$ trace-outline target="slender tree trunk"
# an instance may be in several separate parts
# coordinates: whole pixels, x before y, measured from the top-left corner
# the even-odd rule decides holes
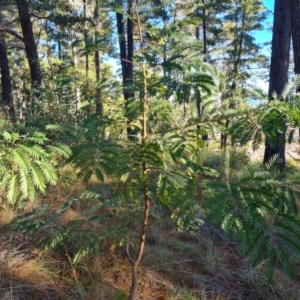
[[[72,112],[75,107],[75,110],[75,111],[79,109],[81,105],[81,93],[79,85],[78,87],[78,82],[75,81],[75,106],[74,106],[72,102]],[[76,75],[75,75],[77,79],[78,69],[78,58],[77,47],[72,46],[72,54],[73,62],[75,70]]]
[[[137,277],[137,269],[141,261],[144,251],[146,240],[146,235],[148,227],[148,223],[151,203],[149,197],[148,185],[147,180],[147,167],[145,159],[142,164],[142,176],[144,179],[143,185],[144,211],[141,229],[138,250],[135,258],[132,258],[129,252],[129,243],[127,243],[127,255],[131,266],[132,276],[132,282],[130,290],[129,300],[134,300],[137,287],[138,278]],[[144,147],[146,142],[148,131],[147,125],[148,113],[148,105],[146,69],[144,64],[142,64],[143,84],[143,96],[141,100],[142,108],[142,146]],[[142,53],[143,53],[143,38],[138,9],[136,0],[133,0],[135,5],[139,35]]]
[[[292,38],[293,46],[294,64],[294,68],[295,74],[296,74],[300,75],[300,1],[298,0],[290,0],[291,4],[291,18]],[[300,92],[300,86],[297,91]]]
[[[86,5],[86,0],[83,1],[84,21],[84,32],[85,50],[85,75],[86,85],[88,82],[88,78],[89,64],[88,47],[88,31],[86,19],[87,19],[87,15],[86,11],[87,9]]]
[[[203,38],[203,52],[204,57],[203,59],[205,63],[207,60],[207,52],[208,54],[207,47],[207,15],[205,5],[205,0],[202,0],[203,6],[202,12],[203,16],[202,24]],[[203,141],[208,141],[208,136],[209,135],[205,134],[201,136]],[[203,108],[201,107],[201,103],[199,103],[199,111],[202,115],[203,113]]]
[[[298,0],[290,0],[291,2],[290,6],[291,8],[291,18],[292,38],[293,47],[294,63],[294,68],[295,74],[296,74],[300,75],[300,1]],[[298,129],[298,144],[300,144],[300,129]],[[298,87],[297,91],[299,94],[300,90],[300,87]]]
[[[9,119],[10,117],[11,122],[15,123],[16,120],[13,99],[12,86],[9,65],[8,58],[6,49],[5,38],[5,34],[2,30],[0,33],[0,63],[1,75],[2,97],[3,109],[6,115],[8,113]],[[2,21],[2,15],[0,10],[0,25]]]
[[[101,97],[101,88],[99,87],[100,81],[100,52],[97,48],[94,54],[95,56],[95,63],[96,83],[97,84],[96,91],[96,113],[103,115],[103,105]],[[99,0],[96,0],[95,3],[94,17],[95,31],[95,43],[97,44],[99,41],[100,32],[99,31]]]
[[[130,17],[127,18],[127,50],[128,48],[127,57],[127,76],[126,81],[132,83],[133,81],[133,55],[134,51],[133,32],[133,22],[131,18],[132,18],[133,14],[133,5],[132,0],[128,0],[128,10],[127,12]],[[129,93],[129,97],[133,97],[134,96],[133,93]]]
[[[85,51],[85,84],[86,96],[88,95],[89,87],[89,83],[88,79],[89,75],[89,60],[88,41],[88,25],[86,19],[87,21],[87,4],[86,0],[83,0],[83,4],[84,22],[84,33]],[[90,114],[90,108],[88,105],[86,112],[87,116],[91,115]]]
[[[235,56],[232,73],[233,74],[232,79],[230,94],[232,98],[234,94],[235,89],[236,91],[238,77],[239,69],[242,56],[242,49],[244,41],[245,21],[246,14],[245,10],[242,11],[241,22],[240,35],[238,36],[236,41],[234,44],[234,50]],[[225,134],[221,134],[221,149],[223,149],[226,147],[228,138],[228,134],[226,132]],[[227,129],[228,128],[230,123],[228,118],[225,124],[225,128]],[[232,108],[233,104],[230,104],[229,108]],[[236,29],[238,35],[238,25]],[[238,24],[238,19],[235,23]],[[232,145],[233,143],[235,141],[232,141]]]
[[[117,25],[118,38],[119,42],[120,53],[120,57],[122,72],[123,82],[127,81],[126,80],[126,62],[127,54],[126,47],[125,30],[123,14],[121,13],[116,13]],[[124,94],[124,99],[125,97],[125,92]]]
[[[206,62],[207,58],[207,20],[205,4],[205,0],[202,0],[203,5],[202,12],[202,34],[203,50],[202,52],[204,56],[203,59],[204,62]],[[199,118],[202,116],[203,112],[202,106],[200,101],[197,100],[196,104],[197,114]],[[201,25],[198,25],[196,28],[195,32],[195,36],[197,40],[200,40],[200,29]],[[205,141],[209,140],[208,139],[208,135],[207,134],[203,134],[202,136],[202,140]],[[200,130],[200,126],[197,126],[197,129]]]
[[[133,54],[134,50],[133,35],[133,23],[130,17],[127,17],[127,32],[125,32],[124,17],[122,13],[116,13],[118,34],[119,38],[119,43],[121,64],[122,68],[123,84],[125,85],[133,82]],[[129,124],[131,121],[129,118],[127,129],[127,136],[130,141],[134,141],[136,140],[135,136],[137,132],[130,127]],[[133,97],[134,97],[134,93],[130,92],[124,90],[125,110],[125,115],[128,110],[128,100]],[[132,17],[132,0],[128,0],[127,5],[127,11],[128,15]],[[126,40],[125,36],[127,38],[127,42]]]
[[[236,48],[234,52],[236,53],[236,58],[234,62],[233,75],[233,79],[231,87],[232,94],[234,93],[232,92],[236,89],[238,76],[240,63],[242,56],[242,50],[244,39],[245,18],[246,14],[244,10],[243,9],[241,23],[242,21],[241,27],[241,31],[239,39],[238,39]]]
[[[279,95],[288,81],[288,74],[290,53],[291,31],[291,21],[290,0],[276,0],[275,2],[273,27],[272,48],[270,71],[269,92],[269,97],[272,101],[272,94],[274,91]],[[285,157],[285,132],[281,133],[277,130],[275,144],[273,147],[267,140],[266,144],[263,162],[266,163],[275,155],[279,155],[280,161],[280,170],[283,171],[286,162]]]
[[[58,51],[58,58],[59,60],[63,60],[62,46],[60,37],[59,36],[57,41]],[[59,105],[60,104],[61,104],[63,99],[63,95],[61,90],[58,95],[57,101]],[[61,75],[63,71],[62,72],[62,68],[61,64],[59,64],[58,69],[58,74]]]
[[[206,57],[208,52],[207,49],[207,15],[205,5],[205,0],[202,0],[203,6],[202,12],[203,16],[202,24],[203,38],[203,49],[204,59],[205,63],[207,61],[207,57]]]
[[[16,0],[18,11],[20,21],[24,40],[25,40],[25,49],[28,62],[30,70],[31,78],[33,87],[40,88],[42,85],[42,74],[39,62],[38,54],[37,49],[35,42],[33,30],[29,12],[28,1],[24,0]],[[40,95],[36,91],[36,96]]]

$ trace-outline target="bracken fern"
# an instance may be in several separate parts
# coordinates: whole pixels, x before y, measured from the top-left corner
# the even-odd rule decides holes
[[[286,184],[280,173],[274,173],[273,167],[277,160],[276,158],[269,162],[264,170],[259,170],[251,163],[245,162],[241,171],[234,177],[230,168],[230,154],[228,151],[225,156],[224,163],[225,175],[223,181],[214,181],[206,182],[205,187],[205,199],[204,206],[207,210],[207,216],[213,223],[222,228],[229,238],[234,238],[241,243],[244,253],[250,256],[250,262],[253,267],[257,266],[259,263],[264,262],[267,279],[272,281],[275,266],[279,263],[290,277],[293,277],[292,259],[296,257],[300,257],[300,223],[296,201],[299,199],[299,193]]]
[[[57,178],[55,167],[60,157],[68,158],[72,153],[67,145],[51,143],[44,133],[31,129],[24,128],[20,125],[13,125],[2,120],[0,123],[0,189],[4,191],[8,203],[16,207],[20,207],[24,201],[29,200],[34,201],[38,192],[46,193],[47,184],[56,184]]]

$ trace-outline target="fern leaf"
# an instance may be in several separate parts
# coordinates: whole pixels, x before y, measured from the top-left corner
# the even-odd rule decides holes
[[[27,173],[29,172],[31,165],[30,161],[27,155],[20,149],[16,149],[12,151],[13,156],[16,163]]]
[[[35,131],[34,131],[30,133],[26,136],[26,140],[29,141],[34,142],[38,144],[42,144],[47,141],[49,140],[44,133]]]
[[[26,199],[28,198],[29,185],[28,181],[29,181],[28,173],[23,169],[20,169],[19,173],[20,183],[20,190],[23,198]]]
[[[46,152],[39,146],[35,145],[32,147],[29,145],[20,144],[19,147],[23,150],[33,158],[35,159],[39,159],[45,156],[47,156]]]
[[[36,198],[37,194],[36,196],[36,191],[33,180],[29,177],[27,182],[28,192],[28,199],[32,202],[34,202]]]
[[[66,145],[62,144],[52,144],[54,145],[49,145],[48,148],[52,151],[57,153],[63,157],[68,158],[72,155],[72,151],[71,148]]]
[[[265,250],[269,239],[268,236],[262,233],[261,232],[261,236],[255,241],[255,244],[252,251],[250,259],[251,266],[255,267],[258,264],[261,257],[264,252],[264,248]]]
[[[7,200],[8,198],[9,203],[13,204],[17,201],[19,194],[20,191],[19,186],[19,179],[18,175],[15,175],[11,177],[8,183]]]
[[[277,256],[276,253],[276,249],[275,251],[274,247],[269,247],[267,254],[266,265],[266,269],[267,281],[270,282],[272,281],[274,274],[274,267],[276,260]]]
[[[294,279],[294,273],[292,265],[291,265],[289,257],[285,251],[281,246],[277,247],[275,249],[277,256],[278,259],[280,263],[284,269],[287,275],[292,279]]]
[[[2,136],[3,136],[5,140],[11,142],[12,141],[12,137],[10,133],[6,131],[4,131],[3,133],[2,131]]]
[[[46,186],[46,182],[45,177],[41,171],[39,167],[33,164],[32,163],[31,172],[31,173],[34,184],[40,191],[45,192]]]
[[[39,166],[45,177],[48,183],[55,185],[57,181],[57,176],[54,168],[51,164],[45,161],[35,161],[35,163]]]

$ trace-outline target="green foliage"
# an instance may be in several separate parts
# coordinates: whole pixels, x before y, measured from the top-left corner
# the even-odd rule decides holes
[[[112,183],[107,187],[103,184],[100,190],[104,189],[108,192],[86,192],[81,197],[70,200],[57,212],[52,212],[43,208],[16,218],[8,228],[28,233],[43,232],[44,237],[39,244],[45,249],[53,248],[57,250],[61,250],[67,247],[73,255],[73,261],[76,262],[82,257],[101,246],[102,242],[109,239],[112,247],[122,246],[131,232],[134,236],[135,229],[143,216],[143,187],[147,184],[149,197],[152,204],[160,213],[150,212],[150,225],[162,220],[161,214],[171,216],[181,227],[196,231],[195,218],[199,211],[199,203],[194,198],[199,176],[217,176],[212,170],[202,167],[193,161],[199,149],[196,141],[197,135],[194,129],[186,130],[186,135],[181,134],[181,130],[154,135],[149,135],[149,139],[142,143],[113,143],[104,139],[102,134],[106,123],[100,123],[104,120],[95,116],[87,120],[84,126],[49,125],[48,129],[55,130],[61,133],[60,137],[71,143],[74,154],[70,159],[80,171],[78,175],[87,180],[94,174],[102,181],[106,175]],[[86,203],[88,208],[81,213],[79,217],[66,223],[62,224],[63,217],[67,210],[73,210],[77,202]],[[145,167],[147,174],[142,174]]]
[[[37,192],[46,193],[47,184],[54,184],[58,181],[55,167],[61,157],[67,158],[71,155],[71,151],[67,145],[51,143],[44,133],[31,129],[25,128],[21,126],[15,126],[1,120],[0,127],[0,189],[6,192],[5,197],[8,203],[16,207],[21,207],[25,200],[35,201]]]
[[[112,174],[115,169],[116,162],[118,153],[122,147],[116,143],[103,138],[108,127],[112,125],[112,119],[102,117],[95,113],[85,120],[81,126],[61,125],[48,125],[46,129],[58,132],[61,140],[71,143],[73,155],[70,159],[70,162],[74,163],[75,167],[79,167],[79,177],[82,177],[86,182],[90,179],[92,175],[96,175],[99,180],[103,181],[105,174]]]
[[[279,177],[272,168],[276,162],[276,157],[268,163],[265,170],[259,170],[251,163],[245,162],[242,169],[234,177],[230,165],[230,153],[227,151],[224,161],[224,181],[214,181],[206,182],[205,187],[205,199],[204,206],[207,210],[207,217],[215,224],[221,227],[229,238],[235,238],[243,247],[244,253],[250,256],[250,262],[253,267],[257,266],[259,263],[264,262],[266,274],[269,281],[273,279],[274,268],[279,263],[290,277],[293,277],[293,272],[292,261],[294,257],[300,257],[300,223],[296,199],[299,197],[299,192],[294,190],[291,186],[286,185],[285,180]]]
[[[252,63],[263,65],[264,57],[258,53],[259,47],[254,41],[250,31],[260,29],[265,16],[261,2],[256,0],[246,1],[209,1],[205,3],[188,3],[168,1],[139,2],[142,32],[140,50],[134,47],[133,61],[122,61],[123,66],[134,63],[134,75],[123,86],[106,70],[102,61],[97,71],[95,51],[102,55],[111,52],[115,41],[109,12],[111,8],[138,23],[132,10],[117,1],[110,3],[84,1],[84,7],[78,10],[76,0],[71,6],[68,1],[39,4],[37,0],[31,4],[36,16],[41,14],[38,24],[43,42],[39,50],[44,56],[42,62],[44,87],[30,91],[30,77],[24,69],[24,59],[10,46],[9,57],[14,57],[13,72],[14,90],[18,98],[20,119],[24,118],[25,126],[0,123],[0,189],[7,202],[15,207],[20,207],[28,200],[35,201],[38,192],[46,193],[48,184],[55,184],[59,180],[57,167],[62,158],[67,158],[73,169],[73,179],[77,175],[86,182],[94,176],[101,182],[93,191],[87,191],[79,197],[69,200],[56,212],[49,206],[42,206],[17,218],[6,228],[32,234],[41,233],[40,246],[46,249],[70,249],[74,263],[101,246],[103,241],[109,240],[111,247],[123,246],[131,235],[136,238],[136,229],[142,220],[145,198],[150,200],[149,226],[162,222],[166,216],[171,217],[181,231],[187,229],[194,233],[203,221],[198,212],[204,207],[208,219],[222,228],[227,235],[241,243],[253,266],[264,262],[268,280],[272,279],[274,267],[278,262],[289,275],[293,275],[292,258],[300,255],[300,224],[297,207],[298,192],[284,176],[275,172],[276,157],[262,171],[245,160],[240,162],[238,157],[232,162],[230,154],[226,153],[220,174],[207,166],[217,165],[211,155],[206,161],[202,159],[212,148],[203,149],[205,143],[199,136],[208,134],[214,140],[216,129],[223,134],[230,134],[233,141],[245,145],[251,143],[254,151],[266,141],[273,146],[277,142],[277,131],[290,142],[300,123],[299,95],[294,93],[300,82],[300,76],[286,86],[281,95],[273,94],[273,101],[249,108],[242,84],[249,78]],[[78,204],[86,205],[77,218],[65,221],[68,212],[75,211]],[[249,97],[267,100],[268,96],[256,88]],[[4,10],[4,24],[15,24],[9,17],[10,4]],[[190,298],[186,290],[174,291],[174,298]],[[95,104],[101,102],[105,115],[93,114]],[[126,29],[118,36],[121,50],[125,43]],[[121,91],[130,95],[125,104],[118,99]],[[134,136],[134,144],[125,139],[129,128]],[[59,140],[55,145],[47,136]],[[67,186],[70,182],[62,177],[61,181]],[[45,16],[48,21],[40,27]],[[179,113],[184,105],[184,116]],[[36,126],[38,130],[29,127]]]
[[[299,128],[300,122],[299,94],[296,93],[296,89],[299,87],[300,81],[299,76],[296,76],[293,80],[287,83],[284,89],[279,96],[275,92],[272,96],[273,100],[266,102],[268,96],[258,88],[254,88],[250,91],[255,99],[263,101],[260,105],[247,108],[241,103],[234,108],[225,112],[232,120],[230,131],[234,140],[239,141],[241,145],[245,145],[250,142],[253,150],[257,150],[266,139],[270,145],[274,145],[279,142],[283,143],[286,142],[291,143],[296,128]],[[283,136],[284,141],[278,141],[276,132],[284,133]]]

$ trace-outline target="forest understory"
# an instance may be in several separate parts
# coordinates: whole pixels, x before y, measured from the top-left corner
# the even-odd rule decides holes
[[[146,246],[139,270],[139,278],[136,299],[147,300],[155,299],[184,300],[226,300],[266,299],[298,300],[300,296],[300,263],[295,259],[295,279],[291,280],[283,271],[279,265],[275,267],[273,283],[267,283],[265,276],[265,260],[253,268],[248,257],[244,255],[239,244],[227,238],[223,230],[215,227],[204,218],[204,211],[198,211],[197,220],[187,228],[183,228],[158,210],[153,212],[158,215],[150,221],[146,242]],[[41,250],[40,242],[47,234],[47,226],[33,234],[11,231],[5,227],[20,213],[4,205],[0,218],[1,231],[0,236],[0,291],[0,299],[26,300],[30,299],[73,300],[96,300],[127,299],[129,290],[131,274],[123,244],[114,242],[114,238],[108,237],[102,241],[101,245],[77,263],[73,263],[74,253],[74,246],[83,235],[79,236],[75,234],[67,243],[55,250]],[[63,184],[51,187],[46,197],[39,198],[35,204],[28,203],[24,210],[30,212],[41,205],[50,204],[51,208],[46,214],[45,219],[53,214],[70,199],[78,196],[88,189],[106,191],[116,184],[110,180],[102,184],[94,177],[87,183],[78,180],[74,181],[74,170],[70,167],[64,167],[60,172]],[[86,218],[86,212],[94,205],[93,201],[83,200],[74,204],[51,225],[68,228],[70,222]],[[206,151],[207,165],[220,168],[221,153],[211,154],[211,150]],[[113,220],[104,224],[90,223],[80,228],[100,233],[103,226],[114,226]],[[246,156],[249,149],[244,148],[236,152],[238,159]],[[298,162],[289,161],[287,168],[298,169]],[[104,215],[113,208],[107,207],[96,212]],[[66,185],[68,176],[72,182]],[[291,178],[295,183],[299,178]]]
[[[0,0],[0,300],[151,300],[296,300],[300,299],[300,140],[300,2],[296,0],[275,0],[271,11],[263,0],[157,0],[153,1],[133,0],[62,0],[44,1],[22,0]],[[269,87],[267,92],[254,83],[262,82]],[[272,42],[266,38],[272,31]]]

